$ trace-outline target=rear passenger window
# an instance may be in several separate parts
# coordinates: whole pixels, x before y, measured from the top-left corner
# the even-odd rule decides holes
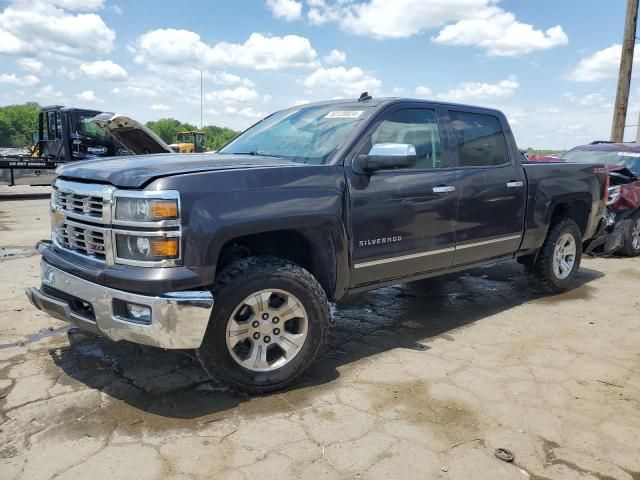
[[[415,169],[427,169],[443,167],[441,145],[435,111],[427,109],[405,109],[389,113],[371,135],[370,139],[360,153],[367,154],[373,145],[383,143],[391,143],[410,144],[415,146],[417,157]]]
[[[510,163],[505,137],[499,119],[494,116],[482,114],[449,111],[455,141],[458,145],[460,160],[460,166],[466,167],[481,166],[496,166]]]

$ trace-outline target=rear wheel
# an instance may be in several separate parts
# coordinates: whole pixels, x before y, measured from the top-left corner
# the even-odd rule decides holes
[[[623,233],[623,246],[618,252],[624,256],[633,257],[640,255],[640,213],[638,213],[630,219],[630,223]]]
[[[573,219],[564,219],[553,225],[550,229],[531,271],[533,278],[538,286],[547,293],[559,293],[569,290],[573,285],[579,269],[582,253],[582,237],[580,229]]]
[[[303,268],[285,260],[268,257],[255,257],[239,260],[226,267],[214,285],[215,305],[202,345],[197,352],[200,362],[210,375],[237,390],[253,393],[264,393],[284,388],[296,380],[317,357],[326,344],[329,321],[329,309],[325,293],[314,277]]]

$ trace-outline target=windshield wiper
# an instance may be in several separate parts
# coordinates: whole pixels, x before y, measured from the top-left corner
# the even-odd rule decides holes
[[[282,158],[280,157],[281,156],[262,153],[258,151],[251,151],[247,152],[233,152],[232,155],[243,155],[258,156],[269,157],[278,158]]]

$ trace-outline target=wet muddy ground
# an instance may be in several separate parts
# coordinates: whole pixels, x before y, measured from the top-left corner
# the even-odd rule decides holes
[[[530,288],[517,263],[507,263],[452,276],[378,290],[346,299],[336,307],[328,352],[297,385],[285,392],[256,398],[238,396],[207,378],[190,352],[171,352],[112,342],[74,330],[34,309],[23,294],[24,287],[38,284],[39,260],[32,250],[35,241],[48,235],[46,189],[39,193],[0,189],[0,479],[84,478],[183,478],[248,479],[252,478],[481,479],[640,479],[640,259],[585,259],[578,288],[566,294],[546,298]],[[508,448],[516,457],[512,464],[494,458],[495,448]]]

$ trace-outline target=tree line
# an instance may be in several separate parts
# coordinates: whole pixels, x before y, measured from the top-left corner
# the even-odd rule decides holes
[[[205,145],[208,149],[217,150],[236,136],[239,132],[225,127],[221,127],[210,125],[204,126],[201,130],[194,125],[188,123],[184,123],[172,118],[162,118],[162,119],[147,122],[146,126],[156,133],[160,138],[168,144],[175,143],[179,132],[184,131],[202,131],[205,135]]]
[[[38,130],[38,114],[39,106],[36,102],[23,104],[0,107],[0,147],[24,148],[31,145],[32,133]],[[150,121],[145,124],[168,144],[175,143],[179,131],[198,131],[197,127],[188,123],[184,123],[172,118],[164,118],[154,121]],[[205,145],[208,149],[215,150],[219,148],[235,137],[239,132],[228,128],[208,125],[201,130],[205,133]]]

